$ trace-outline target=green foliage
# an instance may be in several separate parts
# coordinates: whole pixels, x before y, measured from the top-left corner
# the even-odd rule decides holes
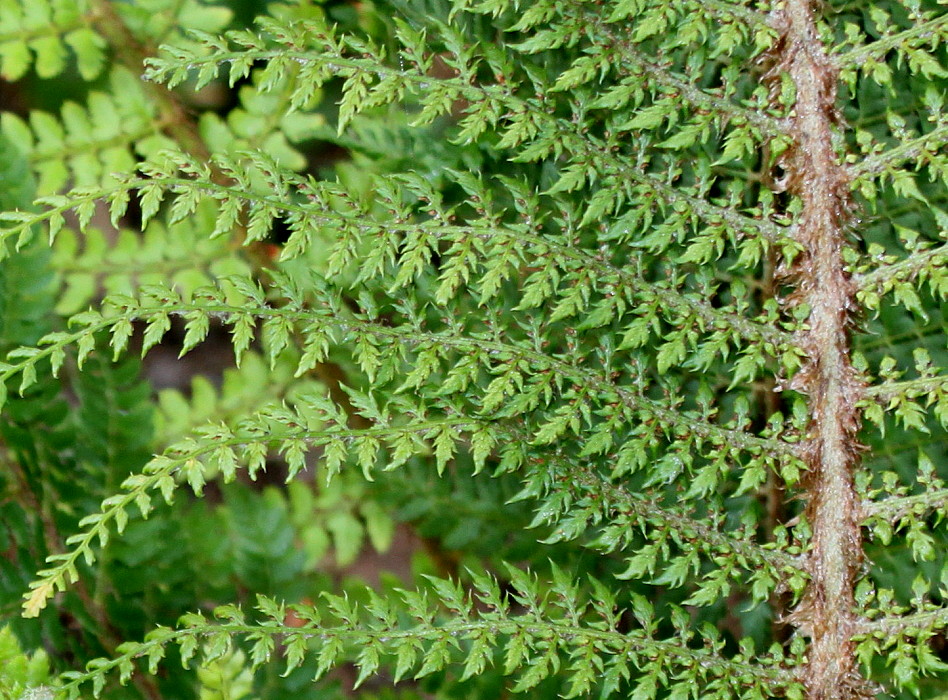
[[[64,87],[62,103],[0,116],[0,315],[4,541],[0,595],[10,627],[29,646],[53,650],[63,697],[323,697],[355,691],[368,697],[497,697],[508,690],[546,696],[763,698],[938,697],[945,692],[948,377],[945,368],[948,19],[934,0],[754,5],[727,1],[381,0],[375,3],[241,3],[0,0],[0,72],[28,97],[33,84]],[[184,362],[233,364],[154,393],[138,374],[170,351]],[[414,543],[414,560],[365,584],[358,576],[401,537]],[[11,614],[24,589],[23,619]]]
[[[25,697],[51,697],[53,691],[45,685],[49,682],[50,671],[48,659],[43,651],[30,655],[23,652],[15,636],[8,627],[4,627],[0,632],[0,696],[6,700],[18,700]]]

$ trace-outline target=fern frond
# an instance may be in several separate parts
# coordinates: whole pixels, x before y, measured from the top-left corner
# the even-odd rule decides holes
[[[728,531],[723,525],[724,514],[720,511],[712,515],[709,508],[699,521],[690,507],[667,503],[664,495],[654,487],[641,494],[631,493],[627,487],[608,480],[586,465],[577,466],[557,455],[536,458],[550,471],[531,470],[525,477],[525,486],[520,496],[542,499],[532,526],[543,524],[553,526],[553,534],[544,541],[550,543],[573,539],[594,526],[599,527],[599,535],[590,545],[607,553],[639,550],[626,559],[627,568],[621,578],[642,578],[655,575],[660,560],[669,556],[669,545],[673,543],[691,558],[700,553],[712,558],[719,554],[737,554],[737,559],[729,560],[726,576],[741,568],[763,578],[769,578],[770,586],[753,591],[756,599],[764,600],[772,586],[792,572],[790,587],[797,593],[805,578],[800,561],[784,551],[763,548],[745,533]],[[651,533],[648,545],[641,544],[635,535],[647,527]],[[696,559],[692,558],[689,566],[695,565]]]
[[[900,258],[893,258],[882,264],[878,264],[855,278],[860,287],[859,293],[869,309],[879,308],[879,296],[893,294],[896,298],[907,293],[903,285],[911,283],[914,290],[926,283],[933,296],[943,299],[948,298],[948,277],[945,273],[945,264],[948,260],[948,244],[919,246],[918,249]]]
[[[94,543],[104,546],[109,540],[111,528],[121,535],[128,522],[128,509],[134,506],[145,518],[154,507],[152,492],[158,492],[167,503],[172,501],[178,474],[198,495],[203,489],[208,471],[220,474],[225,482],[233,480],[239,463],[245,463],[251,478],[265,467],[265,459],[270,449],[276,449],[287,461],[290,479],[305,467],[304,456],[313,447],[323,446],[326,477],[330,478],[340,469],[350,442],[357,446],[363,472],[369,479],[378,459],[378,452],[386,445],[392,453],[386,468],[394,468],[416,452],[426,450],[422,438],[435,436],[447,428],[457,436],[465,429],[484,430],[473,421],[462,418],[420,418],[406,426],[397,426],[385,421],[366,429],[351,429],[346,426],[346,417],[328,400],[316,395],[299,398],[295,412],[277,405],[265,407],[245,419],[233,430],[223,425],[207,425],[194,436],[175,444],[149,462],[140,474],[133,474],[122,483],[122,492],[103,501],[100,512],[85,517],[80,524],[86,530],[68,539],[69,553],[50,556],[46,561],[53,566],[42,571],[25,596],[24,615],[37,616],[55,592],[78,580],[77,563],[83,558],[88,564],[95,561]]]
[[[59,116],[37,111],[31,113],[27,123],[10,113],[4,113],[0,122],[3,131],[27,157],[38,181],[37,189],[38,195],[49,195],[63,190],[65,186],[100,186],[112,180],[112,174],[126,172],[134,168],[138,158],[155,154],[173,145],[173,141],[163,136],[161,130],[165,126],[138,81],[125,69],[116,67],[109,74],[110,93],[94,91],[89,94],[85,106],[70,101],[64,104]]]
[[[867,387],[866,393],[877,400],[884,402],[900,398],[914,398],[927,397],[929,405],[943,401],[943,396],[948,384],[948,377],[940,376],[928,376],[897,382],[886,382],[882,384]],[[939,410],[939,414],[943,414],[945,410]]]
[[[40,77],[47,78],[57,76],[66,69],[68,55],[74,54],[79,72],[85,80],[92,80],[98,75],[105,62],[106,40],[88,26],[92,9],[90,0],[38,0],[25,4],[9,1],[3,3],[0,15],[0,71],[6,80],[18,80],[33,66]]]
[[[481,575],[475,579],[476,594],[472,600],[451,580],[430,579],[438,604],[431,604],[424,593],[403,590],[400,601],[382,597],[368,589],[364,606],[341,596],[325,595],[325,606],[285,606],[262,596],[258,597],[259,622],[251,621],[234,605],[217,608],[214,621],[197,612],[183,617],[179,629],[158,628],[141,643],[125,643],[121,657],[92,661],[87,673],[70,673],[62,690],[70,697],[78,697],[78,687],[91,682],[97,696],[105,674],[115,669],[124,683],[133,675],[135,658],[146,658],[152,670],[164,658],[168,644],[178,644],[183,661],[188,664],[200,649],[208,650],[203,663],[222,657],[231,647],[231,639],[244,637],[251,646],[250,657],[259,663],[280,648],[290,672],[308,654],[317,656],[319,677],[344,659],[351,659],[359,670],[357,685],[377,671],[383,659],[396,658],[395,680],[411,674],[418,679],[463,661],[463,677],[470,677],[492,664],[495,651],[504,653],[503,674],[517,676],[515,687],[522,691],[530,690],[571,659],[565,669],[567,697],[584,695],[599,687],[606,697],[615,694],[633,667],[643,670],[642,684],[653,689],[666,687],[669,677],[683,678],[719,693],[802,696],[792,674],[783,667],[783,653],[771,649],[761,665],[751,665],[746,658],[726,659],[717,653],[723,642],[713,638],[703,649],[689,649],[679,642],[692,637],[685,615],[679,615],[675,639],[656,639],[651,605],[643,598],[636,599],[637,630],[618,632],[619,617],[610,598],[579,603],[579,588],[558,572],[557,597],[541,598],[532,577],[511,567],[515,588],[511,596],[526,610],[513,615],[495,580]],[[398,613],[403,611],[414,621],[408,626],[398,623]],[[291,613],[304,624],[289,627],[284,620]],[[439,620],[444,609],[451,611],[452,619]],[[606,592],[601,583],[593,582],[597,592]]]
[[[516,48],[528,54],[560,46],[565,35],[582,36],[588,40],[581,57],[556,80],[553,90],[572,89],[595,82],[601,83],[607,72],[614,71],[619,81],[603,100],[614,107],[622,105],[637,91],[647,87],[658,95],[673,94],[679,103],[690,107],[692,113],[709,111],[707,123],[723,133],[726,125],[752,124],[758,130],[751,140],[759,142],[762,136],[773,137],[783,132],[779,120],[769,115],[765,102],[758,92],[756,105],[742,105],[723,96],[724,92],[734,92],[734,85],[728,85],[723,89],[706,89],[690,76],[677,75],[649,56],[655,36],[671,31],[676,35],[678,45],[700,44],[710,60],[748,44],[749,34],[755,30],[766,32],[766,20],[755,12],[735,13],[725,25],[717,24],[715,17],[727,3],[715,6],[702,3],[682,4],[671,12],[669,7],[653,7],[640,3],[622,3],[607,16],[582,1],[539,3],[532,10],[539,21],[528,21],[529,13],[523,16],[509,31],[537,30],[544,25],[554,25],[556,30],[545,28]],[[623,20],[637,15],[638,28],[630,36],[617,30]],[[687,66],[685,70],[694,74],[694,68]]]
[[[57,309],[61,314],[73,314],[103,293],[133,295],[139,287],[169,282],[181,294],[188,297],[197,289],[232,275],[243,276],[250,274],[250,262],[234,252],[230,242],[226,237],[209,238],[206,233],[213,228],[215,211],[203,205],[189,217],[170,225],[157,220],[150,222],[142,234],[125,229],[111,236],[96,228],[89,227],[79,235],[71,229],[65,229],[58,234],[54,250],[53,264],[62,277],[64,287]]]
[[[727,225],[748,236],[763,236],[788,243],[782,228],[760,216],[745,216],[726,206],[714,206],[701,196],[667,183],[667,177],[651,175],[634,159],[613,154],[615,133],[604,143],[577,132],[571,120],[554,116],[541,98],[521,99],[508,86],[473,84],[463,74],[457,78],[438,78],[429,74],[423,64],[412,70],[383,67],[372,59],[346,57],[339,39],[325,25],[308,24],[270,28],[294,47],[310,43],[324,52],[303,52],[291,47],[281,50],[258,50],[259,39],[239,34],[230,35],[233,41],[253,48],[234,52],[218,42],[197,53],[177,51],[174,57],[151,61],[149,78],[174,85],[185,79],[189,71],[199,69],[208,81],[225,65],[245,65],[257,60],[273,63],[266,69],[279,76],[297,62],[309,67],[300,75],[298,91],[291,98],[294,104],[310,101],[313,90],[334,75],[345,77],[354,93],[344,99],[339,131],[359,112],[400,99],[404,91],[410,89],[424,102],[417,124],[425,124],[448,111],[453,103],[460,100],[471,104],[469,111],[480,126],[462,121],[461,139],[469,142],[489,124],[504,131],[497,147],[519,150],[523,160],[536,161],[555,153],[569,152],[577,165],[562,170],[563,175],[551,191],[573,191],[589,180],[613,177],[636,183],[642,191],[630,193],[630,198],[647,201],[656,197],[670,206],[682,205],[681,215],[694,217],[720,229]],[[699,134],[711,127],[694,125],[692,142],[676,144],[675,148],[687,147],[699,139]],[[597,203],[596,210],[601,216],[610,208]],[[653,126],[667,116],[659,112],[653,118]],[[370,88],[371,81],[381,81]],[[592,212],[586,218],[594,220]]]
[[[269,404],[291,399],[295,395],[315,392],[317,379],[296,373],[299,363],[298,353],[288,351],[269,362],[253,350],[243,355],[240,367],[225,369],[218,389],[209,378],[197,375],[184,390],[164,389],[159,392],[156,425],[159,444],[172,444],[206,423],[223,423],[232,428],[246,415],[262,404]]]
[[[37,215],[6,213],[2,218],[14,223],[2,232],[3,238],[25,236],[39,223],[49,222],[51,236],[57,235],[64,212],[72,210],[87,211],[90,204],[104,198],[113,201],[112,218],[123,213],[129,193],[137,190],[147,203],[146,214],[155,210],[166,193],[172,195],[172,223],[177,226],[204,201],[219,202],[213,233],[227,232],[244,215],[249,223],[245,242],[254,242],[268,233],[276,217],[284,216],[291,233],[281,257],[288,260],[304,253],[322,229],[329,227],[338,232],[331,258],[353,258],[364,239],[376,239],[372,255],[378,262],[361,260],[363,277],[389,260],[399,260],[404,267],[396,273],[396,286],[408,285],[430,257],[432,248],[441,241],[456,246],[447,252],[441,286],[435,297],[441,303],[455,294],[464,279],[480,280],[482,301],[495,294],[505,279],[517,274],[513,263],[543,265],[535,278],[542,279],[552,264],[569,276],[581,276],[581,284],[548,289],[546,295],[560,294],[562,304],[554,310],[553,321],[585,312],[587,301],[570,301],[567,294],[588,299],[594,291],[603,295],[592,316],[602,326],[630,303],[652,306],[661,300],[662,314],[674,326],[708,324],[720,333],[707,341],[715,347],[740,346],[743,341],[762,342],[768,353],[787,352],[789,336],[774,327],[776,308],[767,309],[758,319],[712,307],[696,294],[678,291],[667,282],[642,279],[629,266],[621,267],[604,258],[561,243],[521,225],[507,226],[489,220],[468,225],[451,225],[454,207],[445,210],[421,193],[419,206],[431,220],[418,223],[399,217],[372,221],[345,191],[275,171],[269,173],[270,192],[285,193],[282,197],[216,184],[199,170],[196,179],[171,176],[128,181],[119,187],[75,190],[67,197],[56,196],[44,200],[51,207]],[[253,171],[231,169],[222,159],[219,172],[238,181],[259,178]],[[468,205],[482,209],[486,192],[475,192]],[[383,193],[404,181],[375,182],[376,191]],[[631,219],[620,219],[616,226],[621,235],[636,225]],[[493,262],[484,275],[472,274],[480,260]],[[403,234],[411,237],[404,254],[398,252]],[[702,248],[714,248],[714,242],[700,242]],[[535,306],[546,300],[540,295],[532,302]],[[263,162],[260,172],[272,166]],[[384,236],[384,245],[379,245],[378,236]],[[80,215],[80,224],[89,219]]]
[[[948,411],[944,342],[945,118],[945,22],[935,0],[838,3],[827,13],[809,0],[783,0],[770,7],[725,0],[535,0],[394,0],[383,6],[275,8],[251,30],[222,31],[230,13],[193,0],[96,1],[88,29],[107,38],[120,65],[148,66],[132,117],[120,125],[119,80],[57,114],[4,119],[4,133],[22,140],[47,191],[34,211],[17,198],[0,217],[3,250],[41,251],[38,230],[59,241],[56,263],[69,291],[59,309],[87,303],[105,286],[108,296],[64,327],[18,328],[0,370],[0,382],[20,385],[4,416],[14,424],[58,391],[52,374],[109,415],[90,432],[126,435],[123,411],[140,409],[140,392],[123,404],[113,381],[97,394],[71,382],[76,368],[95,374],[134,345],[147,354],[180,325],[182,356],[204,342],[217,324],[229,334],[237,366],[220,395],[199,379],[193,401],[166,392],[162,438],[178,441],[145,465],[107,456],[133,473],[82,522],[64,551],[53,551],[24,605],[33,616],[80,575],[84,558],[106,572],[108,538],[155,522],[129,524],[132,508],[151,515],[187,483],[197,495],[210,479],[255,478],[271,458],[292,477],[311,464],[337,485],[339,561],[351,561],[364,536],[362,517],[395,506],[449,576],[395,596],[359,591],[289,608],[263,597],[252,620],[233,606],[191,616],[70,676],[69,693],[102,692],[108,670],[128,681],[140,657],[154,670],[172,641],[186,664],[202,649],[210,663],[229,663],[236,642],[252,669],[283,653],[289,674],[309,662],[318,676],[351,659],[357,685],[385,669],[396,679],[437,674],[512,676],[512,690],[554,695],[844,698],[902,691],[930,698],[922,675],[944,671],[933,649],[946,620],[938,571],[948,499],[941,464]],[[295,553],[318,490],[300,479],[286,491],[225,486],[223,509],[279,514],[282,559],[323,556],[330,542]],[[65,26],[54,17],[48,32],[23,19],[58,4],[17,2],[9,21],[39,33],[0,42],[1,69],[21,70],[33,41],[48,73],[63,70]],[[228,114],[192,117],[172,89],[242,86]],[[506,558],[534,565],[547,556],[558,563],[541,580],[510,566],[502,583],[483,573]],[[349,148],[340,164],[326,164],[314,139]],[[283,596],[313,601],[326,582],[313,578]],[[107,212],[118,238],[109,250],[94,226]],[[266,540],[274,529],[252,525],[244,539]],[[509,500],[514,520],[488,524]],[[449,578],[472,559],[482,572]],[[339,371],[332,381],[316,382],[330,361]],[[140,219],[144,238],[120,229]],[[475,491],[490,471],[492,489]]]
[[[532,375],[542,394],[575,383],[586,388],[539,427],[534,439],[542,444],[554,441],[578,416],[590,410],[587,395],[596,396],[595,403],[606,405],[615,402],[691,442],[705,440],[730,453],[748,451],[763,458],[765,464],[795,456],[795,449],[785,442],[760,437],[704,419],[700,413],[674,409],[647,397],[643,389],[614,383],[608,373],[555,358],[524,345],[483,337],[459,335],[451,330],[437,332],[391,326],[337,311],[318,314],[298,308],[299,303],[290,296],[286,307],[244,308],[234,297],[263,302],[252,282],[233,277],[234,288],[227,292],[221,289],[205,288],[197,290],[195,302],[184,303],[173,289],[156,287],[141,302],[128,297],[113,297],[106,302],[119,313],[109,317],[89,310],[72,318],[81,329],[72,333],[58,332],[42,338],[37,347],[15,350],[2,373],[0,379],[6,380],[21,373],[21,391],[31,385],[38,361],[50,358],[55,372],[60,367],[66,346],[78,346],[80,363],[93,348],[95,334],[108,327],[112,331],[112,346],[119,355],[126,346],[133,320],[147,320],[143,353],[160,340],[169,327],[171,314],[185,316],[189,331],[185,341],[185,351],[204,339],[209,315],[218,317],[230,326],[238,359],[249,343],[259,318],[286,339],[294,326],[303,333],[308,351],[301,357],[298,373],[306,371],[325,357],[331,334],[342,333],[355,341],[357,359],[368,377],[375,377],[382,363],[379,346],[388,346],[397,352],[385,360],[390,374],[392,360],[406,360],[405,350],[412,347],[422,359],[426,353],[438,357],[450,352],[473,353],[477,364],[490,367],[493,374],[502,374],[505,368],[516,369],[522,377]],[[483,402],[487,415],[495,411],[489,389]],[[422,382],[434,372],[431,366],[421,376]],[[223,298],[230,294],[231,304]]]
[[[910,690],[920,685],[920,680],[929,677],[940,677],[948,667],[932,650],[933,643],[948,623],[948,609],[923,602],[921,590],[915,602],[921,611],[909,609],[896,604],[891,591],[874,591],[876,600],[869,599],[880,606],[869,612],[870,620],[857,638],[857,654],[862,658],[880,657],[885,659],[887,667],[892,669],[896,687]]]
[[[878,501],[864,503],[863,508],[867,519],[866,526],[873,526],[874,531],[879,526],[868,519],[875,518],[883,520],[891,527],[896,529],[909,527],[912,521],[916,521],[929,511],[936,511],[943,510],[948,504],[948,491],[941,480],[935,479],[925,484],[925,492],[907,496],[889,495]],[[881,528],[881,532],[887,532],[886,528]]]
[[[911,16],[912,26],[896,32],[898,25],[893,23],[893,15],[881,7],[873,10],[873,19],[882,34],[881,38],[861,46],[849,48],[835,57],[837,64],[843,68],[857,68],[868,74],[872,74],[883,66],[891,51],[901,55],[900,60],[908,59],[909,64],[913,71],[918,70],[931,77],[944,77],[948,75],[939,69],[937,60],[930,54],[931,49],[948,38],[948,18],[943,14],[932,11],[913,12]]]
[[[921,135],[902,139],[899,145],[871,155],[852,165],[852,170],[856,177],[856,186],[859,187],[859,178],[869,176],[882,179],[884,174],[893,172],[909,163],[921,166],[938,162],[937,155],[938,150],[948,137],[948,118],[942,116],[933,128]]]

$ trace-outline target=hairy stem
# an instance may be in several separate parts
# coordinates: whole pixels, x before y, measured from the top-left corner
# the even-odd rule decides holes
[[[862,389],[850,360],[848,327],[856,290],[844,267],[845,230],[851,214],[848,177],[833,147],[833,128],[839,120],[835,110],[837,74],[819,38],[812,0],[789,0],[771,17],[780,34],[773,56],[776,62],[769,76],[789,75],[795,90],[788,128],[794,144],[783,161],[788,189],[802,200],[803,208],[794,233],[804,250],[788,272],[797,290],[792,301],[809,308],[808,322],[798,337],[808,359],[792,386],[809,397],[810,423],[803,455],[809,471],[807,517],[813,534],[808,561],[810,582],[803,600],[790,619],[811,641],[804,678],[809,700],[872,697],[858,669],[852,637],[858,627],[854,607],[854,586],[862,555],[859,506],[852,476],[857,460],[858,400]]]

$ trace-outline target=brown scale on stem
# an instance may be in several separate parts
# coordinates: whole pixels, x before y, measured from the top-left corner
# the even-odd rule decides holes
[[[768,57],[772,65],[767,75],[774,99],[781,88],[781,79],[789,77],[796,94],[785,127],[793,142],[778,164],[785,174],[779,184],[801,200],[803,207],[793,233],[804,251],[780,273],[795,291],[788,300],[791,306],[807,305],[810,313],[796,339],[806,354],[806,362],[790,387],[808,396],[810,421],[802,455],[808,467],[805,497],[812,538],[807,564],[810,582],[802,601],[787,620],[811,640],[803,679],[809,700],[826,700],[873,697],[859,670],[852,638],[858,626],[854,597],[856,578],[863,559],[859,506],[853,476],[858,460],[860,415],[856,404],[863,389],[850,360],[849,330],[855,305],[855,289],[844,267],[843,253],[852,212],[849,177],[833,146],[833,132],[842,125],[835,107],[837,75],[819,37],[812,0],[787,0],[771,13],[771,22],[779,37]]]

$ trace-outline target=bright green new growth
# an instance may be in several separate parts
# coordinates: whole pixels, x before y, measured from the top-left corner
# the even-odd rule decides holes
[[[63,326],[2,338],[9,352],[0,367],[13,413],[82,370],[108,373],[101,358],[150,351],[180,323],[183,356],[219,326],[229,333],[238,366],[225,389],[188,403],[165,394],[157,454],[124,470],[29,586],[23,611],[33,617],[105,563],[100,555],[141,516],[160,520],[185,484],[195,492],[285,463],[288,477],[356,484],[361,511],[328,515],[337,551],[360,524],[381,550],[391,537],[381,491],[428,489],[432,473],[459,487],[494,479],[499,490],[464,502],[514,518],[527,503],[534,547],[509,564],[471,547],[465,565],[414,590],[306,591],[289,604],[261,590],[253,612],[231,604],[183,615],[177,625],[101,646],[109,653],[62,677],[66,697],[156,673],[169,649],[231,675],[249,693],[242,663],[323,678],[344,662],[354,662],[356,687],[379,674],[393,682],[431,677],[435,694],[500,671],[511,689],[568,697],[848,698],[945,692],[946,564],[948,377],[944,375],[948,146],[948,15],[936,1],[745,4],[727,1],[394,0],[347,15],[306,2],[273,5],[250,29],[228,29],[229,13],[200,3],[0,2],[0,69],[6,78],[59,75],[74,58],[83,79],[104,78],[81,105],[67,101],[59,114],[2,115],[2,132],[36,176],[36,206],[7,194],[1,219],[7,275],[43,255],[39,231],[53,244]],[[222,81],[239,86],[240,103],[225,114],[188,114],[183,96]],[[306,147],[315,140],[345,147],[348,160],[320,172]],[[475,512],[470,527],[509,528]],[[307,529],[313,557],[328,547]]]
[[[42,651],[30,655],[23,652],[13,632],[5,626],[0,632],[0,697],[4,700],[20,700],[25,697],[34,700],[47,700],[52,697],[52,690],[45,685],[49,680],[50,671],[48,659]]]

